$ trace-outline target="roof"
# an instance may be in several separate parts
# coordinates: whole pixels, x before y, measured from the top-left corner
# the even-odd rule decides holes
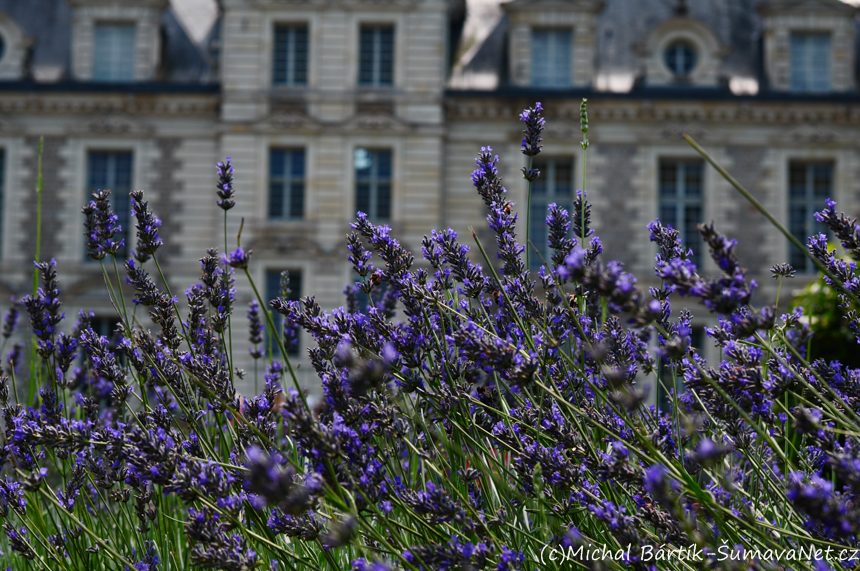
[[[597,56],[596,61],[597,83],[610,90],[629,90],[634,84],[635,78],[642,74],[642,57],[637,49],[646,42],[650,33],[661,23],[677,17],[677,0],[605,0],[597,20]],[[761,16],[758,9],[766,3],[762,0],[686,0],[687,17],[699,21],[710,29],[728,52],[722,63],[721,72],[729,78],[744,78],[757,81],[761,75],[761,51],[760,42]],[[452,87],[479,88],[505,85],[507,18],[501,18],[479,47],[475,46],[462,55],[451,83]],[[538,9],[541,3],[553,5],[561,0],[513,0],[502,5],[506,12],[531,8]],[[832,7],[832,2],[845,7],[839,0],[779,0],[783,3],[821,2]],[[601,3],[591,0],[577,0],[571,4],[579,4],[586,10]],[[618,89],[612,88],[612,79],[623,78]]]
[[[29,76],[25,80],[68,82],[71,76],[71,56],[73,11],[66,0],[0,0],[0,11],[13,20],[32,41],[29,62]],[[162,15],[162,34],[163,42],[161,80],[168,83],[207,83],[212,78],[210,58],[190,37],[177,18],[173,8],[166,8]]]

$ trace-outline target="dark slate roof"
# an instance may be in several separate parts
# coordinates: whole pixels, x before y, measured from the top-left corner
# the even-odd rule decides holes
[[[660,23],[676,17],[677,0],[605,0],[605,7],[598,17],[596,70],[598,74],[627,74],[636,77],[642,74],[642,57],[636,48],[645,44],[649,35]],[[722,63],[721,73],[728,77],[738,76],[761,79],[760,16],[757,9],[765,0],[687,0],[687,17],[700,21],[713,32],[721,44],[730,48]],[[503,18],[468,62],[461,62],[464,73],[496,73],[502,87],[505,83],[507,20]]]
[[[70,67],[72,11],[65,0],[0,0],[0,12],[4,13],[18,25],[26,35],[34,40],[30,60],[32,65],[41,66],[59,66],[68,71]]]
[[[0,10],[13,20],[33,41],[29,62],[30,68],[46,66],[59,67],[64,70],[58,80],[65,82],[71,77],[72,10],[65,0],[0,0]],[[159,74],[161,81],[172,83],[207,83],[215,80],[210,59],[188,36],[172,10],[168,7],[162,15],[162,67]]]

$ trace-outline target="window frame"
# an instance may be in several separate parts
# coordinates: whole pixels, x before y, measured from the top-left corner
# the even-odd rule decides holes
[[[396,83],[397,45],[397,26],[395,22],[360,22],[358,26],[358,60],[356,82],[359,88],[368,89],[388,89],[394,87]],[[364,65],[365,60],[363,50],[364,45],[363,38],[365,31],[372,31],[374,35],[373,40],[373,51],[370,72],[371,77],[368,81],[363,79]],[[382,68],[385,63],[383,59],[384,54],[382,43],[381,33],[388,30],[391,32],[390,75],[387,79],[382,77],[384,71]]]
[[[271,28],[272,37],[271,62],[270,68],[271,76],[271,85],[276,88],[298,87],[306,87],[309,83],[311,55],[311,27],[308,21],[274,21]],[[278,74],[278,36],[279,30],[292,30],[292,67],[290,63],[290,53],[289,45],[286,53],[285,74],[281,81]],[[305,35],[304,58],[304,77],[300,80],[296,78],[296,69],[298,61],[295,51],[296,44],[295,35],[296,30],[303,30]]]
[[[353,206],[351,218],[359,211],[365,212],[372,223],[390,223],[393,219],[394,207],[395,153],[392,147],[356,145],[353,150],[352,157],[353,189]],[[372,174],[369,178],[368,203],[369,207],[367,211],[360,209],[359,190],[359,185],[362,181],[356,163],[356,155],[361,149],[375,156],[379,153],[387,153],[389,160],[388,191],[388,213],[386,217],[379,216],[379,187],[380,177]],[[372,159],[371,170],[378,165],[378,161]]]
[[[533,167],[541,170],[541,176],[532,183],[530,214],[532,218],[529,225],[529,240],[540,252],[543,257],[544,261],[532,250],[529,257],[532,271],[537,271],[543,263],[551,264],[552,251],[547,242],[549,236],[546,224],[549,204],[555,203],[564,207],[572,217],[572,207],[575,194],[577,161],[574,155],[556,155],[536,158]],[[570,192],[566,195],[558,192],[557,170],[560,164],[567,164],[570,168]],[[542,183],[547,183],[548,192],[541,196],[535,191]],[[542,236],[533,235],[538,228],[542,229]],[[542,238],[541,244],[536,242],[535,238]],[[568,237],[573,237],[571,229]],[[530,245],[526,244],[527,248],[531,249]]]
[[[695,72],[699,64],[699,53],[694,44],[684,38],[677,38],[669,42],[661,53],[664,64],[676,80],[684,81],[689,79],[691,75]],[[686,48],[691,55],[692,63],[688,71],[682,72],[678,72],[673,66],[669,64],[669,52],[674,49],[679,49]],[[679,56],[675,56],[676,61]]]
[[[136,149],[122,148],[107,148],[107,144],[98,146],[88,147],[83,150],[84,164],[83,180],[84,194],[84,199],[87,203],[91,199],[92,193],[97,187],[91,186],[92,174],[92,155],[97,154],[112,156],[123,154],[131,155],[129,171],[129,187],[124,199],[128,201],[127,218],[124,222],[117,209],[116,204],[117,193],[113,184],[100,189],[102,190],[110,190],[111,209],[118,214],[118,221],[122,228],[122,236],[125,241],[124,249],[116,254],[118,260],[126,260],[132,257],[134,247],[133,240],[133,219],[129,194],[135,187],[137,161],[134,156],[139,154]],[[83,239],[82,249],[85,262],[96,262],[87,255],[86,237]],[[115,173],[111,176],[115,178]]]
[[[692,248],[693,254],[691,260],[701,272],[705,259],[703,252],[703,245],[695,225],[706,219],[706,198],[707,190],[704,161],[698,158],[665,156],[658,158],[657,171],[657,214],[662,224],[671,225],[673,229],[678,230],[685,250]],[[697,166],[700,171],[700,190],[698,196],[688,196],[687,191],[687,168],[693,165]],[[670,165],[676,166],[674,196],[664,195],[663,173],[665,167]],[[687,219],[688,207],[698,207],[700,212],[699,222],[694,222],[691,228]],[[674,215],[671,221],[664,219],[663,213],[666,206],[672,206],[674,210]],[[683,224],[678,224],[679,219]]]
[[[280,276],[285,271],[289,272],[291,281],[298,275],[298,288],[291,288],[291,293],[289,301],[299,301],[303,294],[302,292],[305,288],[305,271],[301,268],[293,266],[293,267],[277,269],[270,267],[265,268],[263,276],[265,288],[265,298],[266,304],[278,295],[272,295],[270,279],[274,276],[278,276],[278,283],[277,294],[280,290]],[[296,343],[291,347],[285,347],[286,354],[290,357],[299,357],[302,352],[302,330],[298,327],[296,337]],[[266,323],[263,345],[266,355],[277,358],[280,354],[279,350],[275,351],[269,337],[271,333]],[[264,311],[271,311],[273,323],[277,329],[282,331],[283,315],[271,309],[267,306],[260,309]]]
[[[541,27],[532,27],[529,40],[531,52],[531,69],[530,86],[551,89],[562,89],[572,87],[574,82],[574,75],[573,71],[575,38],[573,27]],[[536,37],[540,34],[546,34],[549,42],[553,45],[552,52],[552,58],[547,57],[539,58],[537,54]],[[562,35],[566,35],[568,41],[567,65],[562,78],[558,79],[556,74],[561,68],[562,61],[558,61],[562,50],[558,45],[558,37]],[[537,76],[537,61],[546,61],[546,82],[541,82]]]
[[[833,90],[833,35],[831,31],[825,30],[792,30],[789,34],[789,44],[788,48],[789,56],[789,90],[796,93],[826,93]],[[825,82],[821,85],[814,85],[820,78],[812,77],[823,68],[815,60],[814,47],[810,45],[811,39],[816,37],[827,39],[826,72]],[[807,44],[805,48],[803,73],[804,85],[799,85],[800,79],[800,69],[796,66],[795,39],[805,38]]]
[[[306,147],[300,146],[273,145],[269,147],[268,166],[268,191],[266,211],[267,219],[273,221],[296,221],[305,219],[305,214],[307,210],[307,169],[308,153]],[[288,172],[291,168],[293,153],[302,152],[301,203],[301,208],[298,214],[293,213],[293,193],[292,186],[296,181]],[[274,215],[272,204],[275,193],[273,188],[276,183],[273,172],[275,153],[284,153],[284,163],[283,174],[280,180],[281,189],[282,211],[281,215]]]
[[[138,56],[138,26],[135,21],[117,20],[97,20],[93,22],[93,32],[92,73],[91,78],[93,82],[104,83],[127,83],[134,82],[137,76],[136,71]],[[116,76],[114,71],[117,71],[108,65],[108,75],[103,77],[99,75],[100,68],[99,61],[99,56],[104,50],[99,50],[99,30],[107,28],[131,28],[130,65],[128,76]],[[111,46],[112,49],[107,50],[112,52],[116,50],[116,46]],[[115,69],[123,69],[119,67]]]
[[[806,244],[809,236],[820,232],[826,234],[830,239],[830,233],[825,225],[816,221],[814,217],[815,212],[824,208],[826,199],[835,197],[836,161],[827,159],[793,159],[788,161],[786,173],[786,209],[789,232],[797,238],[802,244]],[[789,242],[788,259],[791,264],[798,273],[811,275],[817,272],[817,268],[806,255],[799,251]],[[820,196],[816,195],[814,167],[829,167],[829,189]],[[799,199],[793,195],[792,169],[801,165],[805,169],[804,180],[803,197]],[[798,207],[802,207],[805,211],[804,219],[802,224],[808,224],[811,228],[798,234],[795,230],[795,223],[793,219],[793,210]]]

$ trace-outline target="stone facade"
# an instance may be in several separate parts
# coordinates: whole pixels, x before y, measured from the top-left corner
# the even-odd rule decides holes
[[[0,139],[4,162],[0,293],[22,295],[30,288],[35,247],[35,189],[38,140],[44,136],[42,257],[56,257],[69,316],[81,306],[107,317],[113,314],[99,265],[85,262],[80,207],[87,198],[88,157],[95,151],[124,151],[133,155],[132,188],[143,188],[163,222],[161,258],[172,293],[179,295],[200,276],[198,261],[210,246],[224,249],[223,214],[214,203],[215,161],[232,156],[237,197],[227,223],[227,248],[233,248],[243,218],[242,245],[253,250],[251,274],[261,288],[269,271],[301,272],[303,295],[312,293],[326,310],[342,305],[344,285],[353,280],[343,240],[356,210],[356,150],[381,149],[391,152],[391,233],[420,258],[420,239],[432,229],[450,226],[469,244],[472,226],[486,244],[485,212],[468,179],[481,146],[493,146],[513,200],[522,208],[525,199],[518,113],[539,99],[548,112],[544,156],[572,159],[577,189],[583,178],[579,102],[588,97],[590,124],[586,179],[596,232],[603,238],[607,258],[620,259],[648,286],[656,250],[647,238],[646,224],[658,216],[660,161],[699,158],[680,136],[689,133],[779,218],[788,218],[788,168],[795,161],[832,164],[832,195],[849,214],[860,212],[860,98],[856,92],[854,35],[855,11],[835,0],[754,2],[727,1],[725,12],[708,16],[706,2],[679,2],[677,8],[633,0],[513,0],[484,47],[469,49],[469,61],[457,60],[464,5],[460,0],[225,0],[217,26],[202,44],[191,43],[165,2],[158,0],[39,0],[66,36],[21,12],[13,0],[0,0],[0,32],[6,47],[0,65]],[[704,169],[702,216],[739,241],[741,261],[754,271],[760,286],[755,302],[769,303],[776,291],[766,269],[789,258],[789,245],[712,168]],[[132,20],[138,28],[133,83],[92,83],[94,23]],[[789,34],[796,30],[831,34],[832,60],[829,91],[813,95],[790,92]],[[531,87],[531,29],[572,29],[571,85],[551,90]],[[271,149],[303,149],[305,162],[303,216],[294,219],[270,217]],[[276,26],[297,23],[307,27],[307,80],[300,85],[276,85],[273,79]],[[368,25],[393,29],[393,78],[389,86],[361,86],[359,80],[361,30]],[[246,355],[244,309],[253,294],[243,275],[237,275],[237,306],[233,337],[237,354]],[[695,65],[683,79],[673,75],[665,50],[678,41],[695,52]],[[493,89],[469,90],[457,79],[472,72],[494,75]],[[763,54],[742,55],[736,46],[760,45]],[[625,90],[601,78],[629,75]],[[735,37],[736,30],[751,30],[754,40]],[[56,47],[56,37],[69,37],[68,45]],[[711,319],[698,311],[699,326]],[[311,375],[302,356],[302,375]],[[716,271],[708,259],[703,271]]]

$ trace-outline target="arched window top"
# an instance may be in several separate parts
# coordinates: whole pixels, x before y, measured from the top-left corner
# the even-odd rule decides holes
[[[691,72],[695,69],[697,62],[697,52],[695,47],[685,40],[674,40],[664,51],[664,62],[666,66],[676,77],[681,78],[689,76]]]
[[[677,17],[663,22],[652,31],[642,49],[647,85],[671,85],[678,84],[704,86],[714,86],[718,84],[720,65],[726,51],[712,31],[704,23],[689,17]]]
[[[24,67],[26,60],[27,51],[32,43],[31,39],[27,36],[23,32],[13,20],[4,13],[0,11],[0,79],[7,80],[21,79],[24,75]]]

